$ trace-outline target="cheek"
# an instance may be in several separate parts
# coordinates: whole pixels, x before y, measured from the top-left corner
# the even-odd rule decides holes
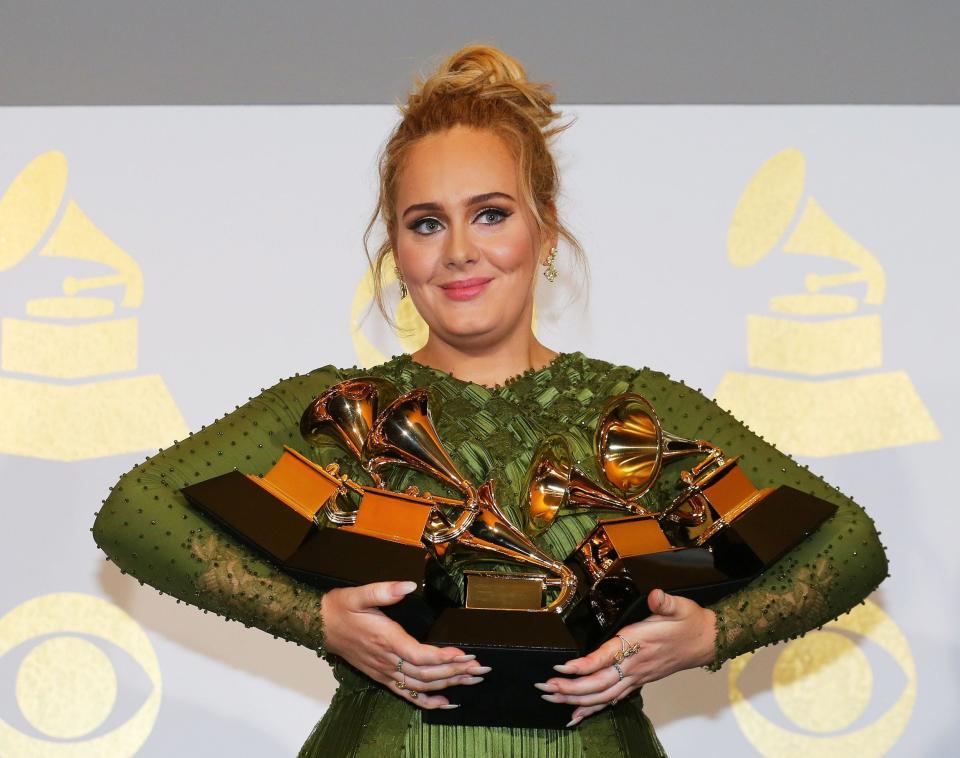
[[[525,230],[519,230],[515,233],[507,235],[490,242],[487,249],[487,257],[494,266],[504,273],[521,273],[529,270],[535,266],[535,254],[532,240]]]
[[[440,256],[432,250],[431,245],[420,242],[409,242],[399,239],[396,251],[397,259],[402,262],[403,277],[409,282],[414,284],[429,280],[435,273],[439,264]]]

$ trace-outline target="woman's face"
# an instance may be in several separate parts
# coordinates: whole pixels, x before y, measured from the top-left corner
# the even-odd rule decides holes
[[[531,329],[532,305],[537,266],[546,251],[539,249],[537,223],[519,198],[516,163],[501,139],[492,132],[457,126],[444,132],[428,135],[414,145],[398,178],[396,198],[397,228],[394,243],[397,263],[416,308],[430,328],[431,336],[452,345],[477,347],[493,345],[521,329]]]

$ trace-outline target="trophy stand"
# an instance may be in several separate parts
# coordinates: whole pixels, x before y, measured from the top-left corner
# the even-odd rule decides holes
[[[464,572],[466,587],[464,607],[444,609],[427,637],[428,644],[456,647],[475,656],[493,669],[480,684],[452,687],[445,691],[451,703],[462,705],[460,709],[424,711],[424,723],[541,728],[564,728],[572,713],[570,705],[547,703],[533,684],[556,675],[554,667],[582,654],[561,615],[573,602],[578,581],[565,565],[549,558],[509,521],[493,497],[493,480],[488,480],[478,490],[479,511],[467,530],[454,539],[435,545],[439,561],[447,570],[463,565],[475,565],[484,561],[513,563],[521,567],[537,569],[537,573],[507,573],[469,569]],[[558,590],[555,600],[546,603],[547,591]]]
[[[704,457],[690,470],[679,475],[686,489],[659,514],[600,522],[567,561],[588,589],[585,599],[572,611],[569,621],[581,643],[591,647],[613,636],[624,626],[651,615],[646,598],[654,588],[707,605],[744,586],[800,542],[836,511],[835,505],[787,486],[758,490],[738,466],[738,458],[725,459],[723,451],[704,440],[687,440],[665,431],[650,403],[634,392],[612,397],[601,414],[595,437],[595,451],[605,476],[630,501],[635,501],[651,490],[667,459],[699,454]]]
[[[586,649],[591,649],[612,637],[624,626],[645,619],[651,612],[646,602],[649,592],[655,589],[692,599],[704,606],[746,584],[752,577],[725,571],[712,551],[705,547],[677,547],[671,544],[657,520],[651,517],[632,517],[601,522],[577,548],[567,562],[588,589],[584,598],[570,613],[567,622],[578,642]]]
[[[569,705],[548,703],[532,684],[557,675],[553,667],[580,656],[580,649],[560,615],[542,610],[546,576],[540,575],[507,574],[466,571],[467,588],[466,608],[447,608],[440,614],[427,639],[427,643],[438,646],[455,646],[493,668],[478,685],[451,687],[444,691],[451,703],[464,706],[454,710],[435,709],[424,711],[424,723],[563,729],[573,712]]]
[[[361,488],[360,506],[355,509],[357,523],[351,527],[319,526],[321,514],[354,483],[336,473],[336,466],[325,469],[286,445],[282,456],[263,478],[234,471],[182,488],[184,497],[248,543],[266,553],[277,565],[306,583],[324,590],[382,581],[414,581],[418,588],[394,605],[383,608],[383,612],[401,624],[411,635],[422,641],[437,615],[435,610],[451,603],[442,590],[444,573],[420,540],[434,502],[410,495],[372,488]]]
[[[836,506],[822,499],[788,486],[758,489],[738,465],[738,458],[733,458],[712,469],[695,476],[685,472],[681,477],[688,487],[686,492],[699,499],[709,508],[712,521],[697,537],[696,544],[712,550],[718,563],[733,571],[745,572],[756,575],[774,563],[836,512]]]

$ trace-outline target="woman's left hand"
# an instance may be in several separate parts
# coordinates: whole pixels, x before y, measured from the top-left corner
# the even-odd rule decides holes
[[[665,677],[677,671],[707,665],[713,660],[715,647],[715,613],[689,599],[667,594],[656,588],[648,596],[648,604],[652,614],[642,621],[625,627],[619,633],[636,652],[624,658],[619,664],[622,677],[614,664],[625,645],[619,637],[613,637],[588,655],[554,667],[559,672],[573,677],[555,677],[534,686],[546,693],[541,697],[551,702],[578,705],[568,726],[574,726],[588,716],[623,698],[642,685]]]

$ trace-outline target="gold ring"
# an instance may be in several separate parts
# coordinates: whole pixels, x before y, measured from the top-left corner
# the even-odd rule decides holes
[[[395,682],[397,688],[401,690],[405,690],[406,688],[405,675],[401,673],[401,678]]]
[[[640,647],[639,642],[631,645],[622,635],[618,634],[616,636],[618,637],[621,643],[621,651],[614,655],[614,659],[616,663],[621,663],[622,661],[638,652]]]
[[[419,693],[415,691],[412,690],[408,690],[412,699],[416,699],[417,698]]]

